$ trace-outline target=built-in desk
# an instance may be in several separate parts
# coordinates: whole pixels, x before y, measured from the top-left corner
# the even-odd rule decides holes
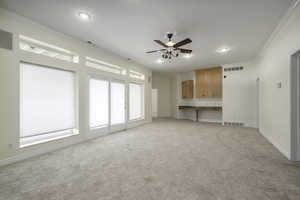
[[[196,114],[196,121],[198,122],[199,115],[199,111],[202,109],[207,108],[218,109],[222,109],[222,105],[199,105],[195,106],[185,105],[179,105],[178,108],[180,110],[191,109],[195,110]]]

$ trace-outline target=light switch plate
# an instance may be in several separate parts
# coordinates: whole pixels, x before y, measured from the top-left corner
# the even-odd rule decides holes
[[[277,88],[282,88],[282,83],[280,82],[277,83]]]

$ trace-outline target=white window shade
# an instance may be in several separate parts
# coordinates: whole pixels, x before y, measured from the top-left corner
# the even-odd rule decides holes
[[[111,125],[121,124],[125,123],[125,86],[123,83],[111,82]]]
[[[89,122],[91,130],[92,129],[99,128],[108,126],[109,118],[108,119],[109,113],[109,85],[108,81],[94,79],[90,79],[90,90],[89,103],[90,107],[89,109],[90,113],[89,118],[90,122]]]
[[[129,109],[129,118],[130,120],[134,120],[143,119],[144,117],[144,89],[143,85],[131,83],[129,85]]]
[[[20,137],[24,138],[48,134],[61,131],[72,130],[75,128],[75,75],[73,72],[55,69],[27,63],[20,63],[21,71],[21,132]]]

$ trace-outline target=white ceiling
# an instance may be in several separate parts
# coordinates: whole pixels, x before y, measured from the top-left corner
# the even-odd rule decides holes
[[[291,0],[83,0],[4,0],[0,0],[0,6],[15,12],[54,29],[85,41],[92,41],[99,46],[126,58],[130,58],[135,61],[158,71],[185,71],[201,67],[249,60],[258,52],[272,32],[290,5]],[[160,56],[156,54],[148,55],[146,51],[162,48],[152,41],[156,39],[164,40],[164,34],[168,31],[176,32],[175,40],[179,41],[188,37],[194,41],[184,47],[193,49],[194,56],[190,59],[180,58],[175,59],[170,63],[159,64],[155,62]],[[92,15],[92,21],[87,23],[77,18],[78,11],[86,11]],[[216,49],[223,46],[229,46],[233,50],[225,55],[216,54]]]

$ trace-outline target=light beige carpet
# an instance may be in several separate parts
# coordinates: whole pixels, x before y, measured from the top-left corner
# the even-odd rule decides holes
[[[127,200],[300,200],[300,166],[287,161],[275,148],[253,129],[226,127],[218,125],[203,124],[185,121],[163,119],[137,128],[107,136],[45,155],[8,166],[0,168],[0,200]]]

